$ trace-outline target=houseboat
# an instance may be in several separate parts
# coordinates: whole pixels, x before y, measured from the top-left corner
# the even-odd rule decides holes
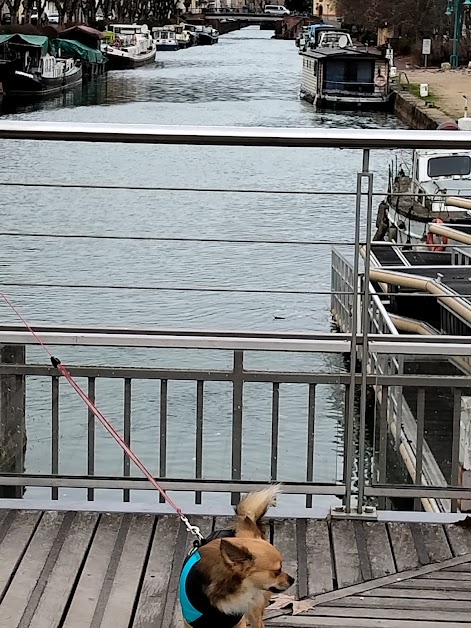
[[[79,58],[81,59],[84,79],[90,79],[99,76],[105,72],[107,68],[107,59],[101,50],[101,42],[105,39],[105,35],[100,31],[84,25],[76,25],[60,32],[60,37],[50,40],[56,50],[56,56]]]
[[[329,41],[325,41],[323,46],[300,51],[302,59],[302,75],[300,93],[300,97],[312,103],[317,107],[354,108],[376,109],[389,107],[392,93],[390,85],[389,72],[389,61],[379,53],[369,52],[348,47],[351,41],[345,33],[336,37],[331,30],[328,36]]]
[[[185,49],[193,45],[193,38],[189,29],[187,25],[183,23],[173,26],[175,33],[179,49]]]
[[[65,90],[81,84],[82,80],[82,66],[79,58],[62,58],[56,57],[48,37],[36,35],[15,34],[0,34],[0,82],[4,96],[25,97],[44,97],[61,92]]]
[[[385,240],[402,244],[421,245],[426,244],[431,250],[444,250],[444,243],[429,230],[431,223],[443,223],[453,225],[471,225],[471,151],[428,150],[418,149],[413,152],[411,161],[399,163],[394,162],[389,169],[389,184],[386,199],[379,205],[375,240]]]
[[[154,62],[156,50],[155,42],[152,38],[147,25],[112,25],[107,41],[103,46],[102,50],[108,59],[108,70],[115,70],[132,69],[150,63]]]
[[[212,45],[218,43],[219,36],[219,32],[215,29],[210,26],[196,26],[197,40],[197,45]]]
[[[152,29],[152,33],[156,48],[156,51],[176,51],[179,47],[175,31],[171,27],[165,26],[163,27],[156,27]]]

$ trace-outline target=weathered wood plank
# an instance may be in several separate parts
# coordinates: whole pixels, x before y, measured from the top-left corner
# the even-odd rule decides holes
[[[331,552],[328,525],[325,520],[308,520],[306,534],[308,577],[308,593],[310,596],[332,591],[334,588],[332,565],[332,556]]]
[[[394,523],[387,524],[391,541],[393,554],[398,572],[405,571],[419,567],[420,564],[411,529],[408,523]]]
[[[115,546],[116,541],[123,517],[118,514],[103,514],[100,519],[97,530],[71,604],[66,617],[63,628],[82,628],[86,626],[91,626],[99,598]]]
[[[317,628],[458,628],[457,624],[453,621],[427,621],[425,624],[423,621],[405,620],[398,624],[397,620],[393,619],[376,619],[368,618],[362,619],[360,624],[358,618],[332,617],[311,617],[303,615],[297,616],[286,616],[277,618],[266,623],[266,625],[274,628],[290,626],[294,627]],[[469,626],[468,623],[460,623],[459,626]]]
[[[456,572],[471,573],[471,563],[464,563],[466,564],[455,566],[456,567],[451,567],[446,571]]]
[[[423,529],[421,525],[417,523],[410,523],[410,527],[412,534],[420,565],[426,565],[432,562],[428,553],[426,545],[425,540],[422,533]]]
[[[304,598],[308,596],[308,576],[307,553],[306,537],[307,527],[307,523],[306,519],[296,519],[296,538],[297,560],[297,577],[296,581],[297,593],[299,598]]]
[[[372,577],[377,578],[389,575],[395,573],[396,569],[388,534],[386,524],[377,522],[364,522],[363,526],[371,568]]]
[[[180,524],[179,517],[166,515],[159,518],[152,542],[149,559],[144,577],[136,611],[133,628],[157,628],[161,626],[169,579],[174,557]]]
[[[179,540],[177,542],[175,557],[169,581],[165,610],[160,628],[166,628],[169,624],[173,628],[183,628],[183,621],[181,609],[178,597],[178,590],[180,573],[184,561],[193,541],[193,537],[189,538],[183,533],[183,553],[178,546]],[[207,535],[214,529],[213,524],[213,520],[209,517],[195,517],[191,517],[191,523],[198,526],[203,536]]]
[[[230,530],[234,529],[235,521],[234,517],[226,516],[218,516],[214,518],[214,523],[213,530]]]
[[[297,581],[289,593],[298,596],[298,575],[296,537],[296,522],[292,519],[286,519],[284,520],[275,520],[273,523],[273,545],[279,550],[283,557],[283,569],[295,578]]]
[[[98,513],[76,513],[76,514],[61,548],[58,556],[49,576],[31,622],[28,628],[58,628],[71,592],[87,551],[98,520]]]
[[[350,520],[333,520],[331,523],[333,546],[336,575],[339,588],[350,586],[362,582],[362,576],[354,526],[354,522]]]
[[[366,542],[366,535],[364,529],[364,521],[353,521],[357,549],[360,562],[361,581],[373,580],[372,570]]]
[[[459,556],[471,552],[471,530],[452,524],[444,526],[452,549],[455,556]]]
[[[11,524],[14,520],[16,516],[16,510],[6,510],[0,512],[0,543],[2,542],[6,535],[9,529]],[[0,489],[1,492],[1,486]]]
[[[318,595],[313,599],[317,605],[352,595],[361,594],[368,591],[377,590],[381,587],[389,587],[395,585],[405,587],[412,581],[411,579],[428,573],[437,572],[441,569],[443,569],[470,561],[470,554],[460,557],[455,557],[441,564],[431,564],[397,574],[393,574],[370,581],[357,584],[352,586]]]
[[[71,520],[65,523],[65,513],[59,512],[45,512],[42,517],[38,527],[27,549],[2,602],[1,608],[2,620],[1,625],[9,628],[20,627],[23,617],[25,621],[23,625],[29,626],[29,621],[32,617],[38,601],[37,595],[33,596],[36,589],[40,595],[39,586],[42,573],[46,578],[53,565],[56,557],[55,552],[59,550]]]
[[[393,612],[391,609],[373,608],[339,607],[318,607],[305,614],[310,617],[319,617],[356,618],[358,623],[362,623],[363,619],[391,620],[394,618],[397,628],[401,628],[402,622],[408,620],[427,622],[434,621],[441,622],[452,621],[458,623],[471,624],[471,618],[468,612],[453,611],[453,613],[445,611],[418,609],[407,609],[395,608]]]
[[[0,599],[2,598],[24,554],[34,532],[41,515],[39,512],[27,511],[18,511],[14,520],[14,525],[10,526],[0,546]]]
[[[471,612],[471,599],[467,601],[460,600],[438,599],[430,597],[400,597],[393,595],[398,589],[388,589],[391,594],[389,597],[374,596],[372,591],[370,595],[352,596],[328,603],[322,606],[347,607],[375,608],[386,609],[417,609],[447,611]],[[408,590],[409,596],[414,593]]]
[[[434,574],[429,574],[422,576],[425,578],[438,578],[442,580],[455,580],[463,582],[470,582],[470,591],[471,589],[471,572],[457,572],[442,570]]]
[[[424,541],[430,560],[430,562],[435,563],[441,562],[450,558],[453,556],[446,534],[442,525],[436,524],[420,524]]]
[[[99,628],[128,628],[144,565],[147,552],[154,527],[155,517],[147,514],[133,515],[126,538],[114,579]]]
[[[411,589],[419,589],[454,590],[458,590],[471,591],[471,586],[469,582],[465,582],[449,580],[443,580],[439,579],[439,574],[436,574],[436,579],[428,578],[419,578],[408,580],[407,583],[403,582],[389,585],[392,587],[402,587],[406,586]]]
[[[364,592],[361,594],[363,597],[376,596],[384,598],[392,597],[397,599],[404,598],[429,600],[454,600],[466,602],[471,600],[471,592],[467,591],[455,591],[433,590],[415,590],[407,588],[392,588],[388,586]],[[402,586],[407,587],[407,580]]]

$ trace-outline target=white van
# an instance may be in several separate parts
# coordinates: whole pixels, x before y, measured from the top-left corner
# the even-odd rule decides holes
[[[281,5],[277,5],[267,4],[269,5],[265,5],[264,12],[266,14],[271,15],[275,15],[279,16],[284,15],[289,15],[290,11],[285,7]]]

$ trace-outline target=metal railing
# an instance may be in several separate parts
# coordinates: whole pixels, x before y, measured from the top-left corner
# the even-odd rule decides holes
[[[398,496],[442,500],[451,499],[455,509],[459,498],[471,498],[471,491],[458,486],[459,458],[459,406],[471,382],[467,376],[405,375],[402,369],[401,356],[469,356],[471,341],[468,337],[428,338],[394,334],[385,317],[382,302],[372,293],[369,280],[370,236],[361,241],[361,223],[371,235],[374,190],[370,161],[370,149],[415,148],[471,150],[471,139],[467,133],[415,131],[190,127],[148,127],[135,125],[63,124],[1,121],[0,138],[21,140],[234,146],[353,148],[362,151],[355,195],[353,261],[350,266],[341,255],[334,257],[332,295],[345,334],[257,333],[48,328],[38,330],[49,345],[102,348],[148,348],[158,353],[172,349],[231,352],[231,367],[222,369],[212,364],[200,369],[129,366],[70,364],[71,374],[84,379],[91,399],[95,397],[98,383],[107,380],[120,383],[122,394],[122,412],[118,419],[126,441],[133,442],[134,418],[134,392],[141,381],[158,382],[158,406],[152,422],[158,429],[153,463],[156,474],[169,490],[192,491],[198,504],[204,492],[238,492],[270,481],[283,480],[288,493],[304,495],[309,507],[314,495],[331,495],[343,499],[348,513],[355,505],[360,512],[366,499]],[[90,501],[99,489],[120,489],[125,500],[130,499],[130,491],[148,488],[146,482],[133,475],[128,461],[123,460],[120,472],[110,477],[98,473],[99,444],[92,416],[88,415],[83,441],[75,446],[86,449],[85,473],[63,473],[62,439],[63,423],[76,413],[63,418],[62,382],[52,366],[26,360],[33,339],[24,329],[2,326],[0,331],[3,359],[0,369],[2,392],[2,420],[18,428],[12,455],[17,470],[1,475],[0,484],[5,487],[50,487],[53,499],[59,498],[61,487],[84,488]],[[434,478],[424,477],[425,435],[424,401],[428,390],[443,386],[453,391],[451,470],[445,486]],[[397,486],[387,483],[388,442],[391,423],[401,428],[404,407],[398,401],[398,390],[415,389],[418,401],[414,483]],[[320,481],[315,457],[319,452],[316,428],[318,394],[322,386],[337,391],[343,409],[342,452],[333,454],[342,462],[338,481]],[[227,477],[213,477],[205,471],[206,457],[205,436],[208,425],[206,389],[212,383],[229,385],[230,410],[229,417],[230,462]],[[172,424],[169,413],[172,382],[191,382],[194,408],[187,424],[195,447],[184,455],[194,464],[192,470],[182,477],[170,468],[168,435]],[[24,447],[27,438],[29,391],[39,382],[50,411],[49,468],[40,472],[23,473]],[[267,461],[264,471],[255,472],[248,457],[246,428],[251,426],[245,403],[247,388],[254,383],[266,386],[270,399],[269,416],[259,437],[266,447]],[[350,368],[338,361],[334,372],[318,361],[315,369],[252,368],[248,366],[251,352],[270,357],[278,352],[317,356],[350,354]],[[291,481],[288,473],[279,473],[280,448],[294,436],[288,426],[296,419],[304,427],[296,433],[296,446],[302,455],[302,477]],[[378,466],[369,477],[367,431],[368,390],[372,386],[378,394],[379,410],[377,425]],[[284,416],[280,405],[287,385],[301,385],[304,412]],[[365,268],[360,282],[360,244],[364,245]],[[396,436],[398,444],[407,448],[407,437]],[[356,368],[357,358],[361,359],[361,368]]]

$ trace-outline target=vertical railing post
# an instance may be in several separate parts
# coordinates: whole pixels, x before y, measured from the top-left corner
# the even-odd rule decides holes
[[[357,510],[361,514],[364,504],[364,492],[366,480],[365,473],[366,427],[367,385],[369,350],[368,338],[369,322],[369,294],[370,272],[371,242],[372,218],[373,186],[373,175],[369,170],[369,165],[370,151],[366,149],[363,152],[363,167],[360,179],[360,187],[362,179],[366,179],[367,183],[366,200],[366,222],[365,245],[363,291],[362,324],[362,346],[361,369],[360,404],[359,438],[358,457],[358,499]]]
[[[26,446],[25,401],[25,376],[13,374],[0,376],[0,473],[24,473],[24,458]],[[2,345],[0,349],[0,362],[6,364],[25,364],[26,349],[24,345]],[[2,486],[0,481],[0,498],[21,498],[25,488],[18,486]]]
[[[233,405],[232,428],[232,445],[231,474],[232,480],[240,480],[242,471],[242,428],[243,406],[243,351],[234,351],[233,364]],[[237,504],[240,497],[240,493],[231,493],[231,500],[233,505]]]
[[[365,479],[364,474],[366,393],[366,384],[368,349],[368,298],[369,276],[369,264],[371,248],[372,204],[372,175],[369,171],[369,161],[370,153],[369,149],[364,149],[362,156],[362,171],[357,174],[355,221],[354,254],[353,270],[352,274],[353,282],[353,297],[351,327],[352,334],[351,339],[350,366],[351,374],[346,431],[346,458],[344,468],[344,475],[346,487],[345,506],[347,514],[351,511],[352,481],[354,458],[354,412],[357,346],[359,292],[358,278],[359,274],[360,240],[360,231],[362,200],[362,182],[365,177],[368,183],[367,194],[366,249],[362,317],[362,331],[363,337],[361,381],[360,418],[359,443],[358,480],[359,489],[358,508],[360,512],[363,505]]]

